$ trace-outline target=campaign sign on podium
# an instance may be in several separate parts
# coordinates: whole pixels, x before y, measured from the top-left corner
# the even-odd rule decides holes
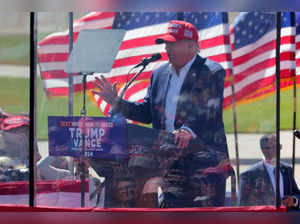
[[[66,156],[77,157],[81,155],[84,155],[88,157],[109,158],[124,158],[127,156],[126,151],[126,120],[122,118],[89,117],[74,116],[48,116],[48,130],[49,152],[49,156]]]

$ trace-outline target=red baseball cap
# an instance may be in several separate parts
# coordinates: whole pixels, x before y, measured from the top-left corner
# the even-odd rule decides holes
[[[193,40],[198,41],[198,34],[197,30],[194,25],[185,21],[177,20],[173,20],[169,22],[167,33],[157,38],[155,42],[157,43],[155,44],[161,44],[167,42],[175,42],[184,39]]]

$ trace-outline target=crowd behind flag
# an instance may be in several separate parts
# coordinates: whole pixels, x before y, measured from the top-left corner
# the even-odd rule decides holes
[[[224,109],[232,105],[231,75],[233,75],[237,103],[244,103],[254,101],[267,96],[275,92],[276,19],[276,13],[263,13],[259,12],[241,13],[235,20],[229,32],[228,13],[215,12],[203,13],[181,13],[181,19],[192,23],[198,28],[200,51],[200,55],[220,63],[226,71],[226,77],[224,85]],[[125,29],[126,33],[110,74],[103,74],[112,83],[117,82],[119,92],[135,73],[127,74],[132,67],[140,62],[142,58],[150,56],[155,53],[161,53],[162,59],[150,64],[125,93],[124,98],[133,101],[142,101],[146,93],[151,72],[161,64],[167,61],[167,56],[163,45],[156,45],[155,40],[157,36],[167,31],[168,21],[178,18],[179,13],[169,12],[125,12],[121,13],[101,12],[93,12],[79,19],[74,22],[74,43],[81,29]],[[48,97],[55,96],[68,95],[68,75],[63,70],[68,57],[69,35],[67,31],[50,35],[38,43],[38,56],[44,88]],[[293,77],[299,73],[300,61],[300,56],[298,52],[300,48],[300,31],[299,24],[295,24],[295,16],[291,12],[282,14],[281,45],[281,88],[288,88],[292,86]],[[106,116],[110,108],[100,97],[89,92],[90,97]],[[82,77],[74,73],[74,92],[82,91]],[[88,77],[87,89],[94,88],[93,82],[96,75]],[[296,20],[300,20],[300,15],[296,12]],[[297,84],[300,81],[297,77]]]

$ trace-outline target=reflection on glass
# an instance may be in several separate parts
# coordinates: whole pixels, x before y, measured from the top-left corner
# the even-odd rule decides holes
[[[266,134],[261,137],[260,142],[260,146],[264,159],[261,161],[249,167],[246,171],[241,174],[240,202],[240,205],[275,205],[276,179],[275,169],[276,165],[276,136],[273,134]],[[293,176],[292,169],[288,164],[281,162],[280,165],[279,180],[280,178],[279,187],[280,197],[284,205],[290,208],[298,208],[298,201],[300,198],[300,192],[298,188],[295,180]],[[280,149],[283,147],[280,145]]]

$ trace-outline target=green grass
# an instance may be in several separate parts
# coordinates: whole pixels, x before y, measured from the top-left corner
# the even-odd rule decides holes
[[[3,35],[0,35],[0,64],[4,64],[25,65],[29,65],[29,55],[30,49],[29,51],[30,43],[30,37],[29,33],[27,34]],[[38,41],[42,39],[49,34],[43,33],[39,32],[38,35]]]
[[[237,116],[237,126],[238,132],[252,133],[261,132],[274,132],[276,128],[276,98],[275,94],[270,96],[252,103],[237,106],[236,112]],[[288,130],[293,128],[293,90],[286,90],[281,92],[280,103],[280,130]],[[227,132],[233,132],[233,114],[231,109],[229,110],[225,110],[223,114],[225,128]],[[296,123],[298,129],[300,126],[300,117],[298,114]],[[300,103],[297,99],[297,110],[299,114]],[[297,93],[298,99],[300,96],[300,88],[297,88]]]
[[[2,64],[6,64],[27,65],[29,64],[29,34],[27,35],[21,34],[19,35],[1,35],[0,38],[0,49],[2,49],[0,52],[0,63]]]

